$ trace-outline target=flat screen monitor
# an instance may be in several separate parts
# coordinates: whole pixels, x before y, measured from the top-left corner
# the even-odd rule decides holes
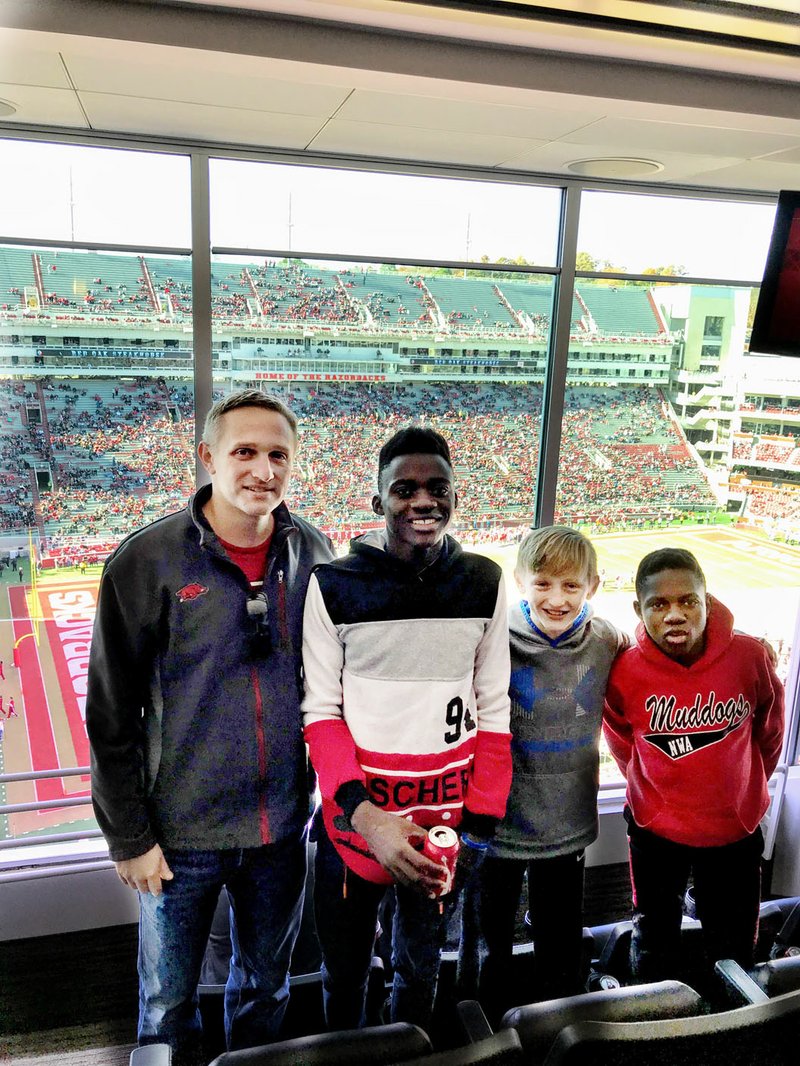
[[[782,191],[780,195],[763,279],[757,304],[749,347],[751,352],[800,357],[800,191]]]

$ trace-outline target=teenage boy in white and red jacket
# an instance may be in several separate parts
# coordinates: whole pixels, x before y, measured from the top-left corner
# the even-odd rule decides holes
[[[315,912],[321,948],[326,1021],[331,1030],[363,1025],[365,992],[376,930],[378,908],[389,885],[395,886],[396,902],[392,942],[395,968],[390,1019],[429,1026],[447,920],[456,892],[448,894],[444,908],[434,894],[441,888],[442,868],[419,852],[428,828],[443,824],[458,829],[461,838],[458,883],[476,866],[505,808],[511,777],[508,686],[510,669],[504,588],[500,567],[486,558],[464,552],[446,533],[457,501],[448,444],[436,431],[412,426],[398,432],[381,448],[374,511],[385,518],[386,530],[355,539],[346,558],[318,567],[312,576],[304,616],[305,734],[322,796],[315,874]]]
[[[760,902],[760,864],[763,840],[759,824],[769,805],[767,783],[778,762],[783,738],[784,693],[764,646],[754,638],[734,632],[732,614],[706,591],[704,574],[691,552],[668,548],[648,554],[637,568],[635,609],[640,620],[635,645],[617,657],[610,673],[603,727],[611,751],[627,781],[627,809],[634,916],[631,956],[633,976],[643,981],[675,976],[680,938],[681,907],[689,876],[693,872],[697,916],[701,920],[708,959],[734,958],[743,966],[752,965]]]

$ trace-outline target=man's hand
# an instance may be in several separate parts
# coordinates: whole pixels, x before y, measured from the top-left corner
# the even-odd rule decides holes
[[[152,849],[142,855],[132,859],[115,862],[116,872],[121,881],[131,888],[143,893],[150,893],[156,896],[162,893],[162,880],[170,880],[174,877],[165,859],[160,846],[156,844]]]
[[[399,882],[410,887],[417,887],[431,897],[435,896],[446,877],[445,868],[423,855],[417,848],[425,841],[426,831],[400,816],[382,811],[369,801],[364,801],[356,809],[351,819],[352,826],[365,840],[378,863]]]

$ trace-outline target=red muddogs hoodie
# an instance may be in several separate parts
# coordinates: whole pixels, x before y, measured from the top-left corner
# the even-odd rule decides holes
[[[604,731],[610,750],[627,781],[627,801],[636,824],[676,843],[699,847],[726,845],[754,832],[769,805],[767,782],[778,761],[783,737],[785,693],[762,645],[753,637],[733,632],[733,618],[729,610],[712,596],[708,612],[705,650],[699,660],[687,668],[664,654],[639,623],[635,645],[620,654],[611,668],[604,712]]]

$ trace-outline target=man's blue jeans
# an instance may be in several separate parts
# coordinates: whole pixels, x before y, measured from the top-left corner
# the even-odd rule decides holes
[[[400,885],[388,886],[368,882],[345,868],[318,817],[315,827],[317,834],[314,899],[317,930],[322,952],[323,999],[327,1026],[332,1030],[355,1028],[365,1024],[365,1000],[369,971],[375,943],[379,906],[387,891],[396,891],[392,936],[392,963],[394,968],[390,1020],[410,1022],[428,1030],[431,1021],[440,965],[440,951],[444,944],[449,916],[455,903],[455,892],[445,897],[441,912],[438,900],[431,900],[420,892]]]
[[[140,991],[139,1044],[169,1043],[173,1050],[175,1066],[203,1061],[197,987],[202,961],[219,893],[226,885],[231,903],[231,932],[233,952],[225,996],[225,1030],[229,1050],[258,1046],[276,1038],[288,1002],[290,958],[300,925],[306,869],[306,836],[259,848],[212,851],[164,851],[175,879],[163,882],[162,895],[140,894],[139,980]]]

